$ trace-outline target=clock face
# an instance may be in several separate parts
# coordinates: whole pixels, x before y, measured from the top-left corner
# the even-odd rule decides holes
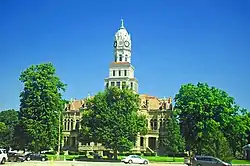
[[[114,42],[114,46],[116,49],[117,45],[117,41]]]
[[[127,41],[125,41],[125,46],[128,47],[129,47],[130,43]]]

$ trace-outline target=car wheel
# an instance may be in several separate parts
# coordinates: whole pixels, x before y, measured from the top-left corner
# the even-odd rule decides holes
[[[1,164],[5,164],[6,160],[4,157],[1,162]]]
[[[202,166],[202,164],[198,164],[195,166]]]
[[[134,162],[131,160],[129,160],[128,163],[131,164]]]
[[[31,160],[29,156],[27,159],[27,161],[30,161]]]
[[[143,163],[143,164],[147,165],[148,163],[149,162],[145,160]]]
[[[45,161],[45,158],[40,159],[43,161]]]

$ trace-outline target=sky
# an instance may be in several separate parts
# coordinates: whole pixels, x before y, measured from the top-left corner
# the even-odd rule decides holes
[[[95,94],[100,91],[104,90],[104,78],[108,77],[109,64],[113,61],[113,44],[114,36],[121,23],[120,19],[124,19],[124,25],[132,37],[132,63],[135,68],[135,75],[139,82],[139,93],[162,97],[174,96],[183,84],[203,82],[221,89],[225,91],[234,98],[239,105],[250,110],[250,26],[250,1],[246,0],[176,0],[172,1],[162,0],[128,0],[124,1],[112,0],[99,1],[95,0],[87,1],[75,0],[0,0],[0,60],[1,64],[0,77],[0,110],[11,109],[19,109],[19,95],[22,90],[23,86],[19,80],[20,73],[33,64],[51,62],[55,66],[57,74],[63,82],[67,84],[67,90],[63,93],[64,99],[82,99],[89,94]]]

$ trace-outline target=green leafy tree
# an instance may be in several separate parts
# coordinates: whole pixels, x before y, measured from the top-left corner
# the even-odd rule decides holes
[[[46,64],[33,65],[21,73],[20,80],[24,85],[24,88],[20,95],[20,124],[18,127],[24,131],[23,139],[25,139],[25,144],[28,149],[35,151],[39,151],[43,149],[49,148],[53,148],[58,145],[58,134],[59,114],[63,111],[64,107],[64,103],[61,92],[65,90],[66,85],[60,81],[60,79],[55,75],[56,71],[54,67],[51,63],[44,63]]]
[[[8,130],[6,131],[8,131],[5,136],[6,147],[15,147],[16,142],[13,140],[15,140],[14,137],[14,131],[15,127],[18,123],[19,121],[19,117],[17,116],[19,116],[18,112],[13,109],[11,109],[9,110],[1,111],[0,114],[0,122],[3,122],[6,126]]]
[[[173,159],[175,162],[175,157],[177,153],[182,152],[184,152],[185,147],[185,143],[184,139],[181,134],[180,129],[179,123],[177,118],[177,114],[175,112],[171,112],[169,116],[166,120],[162,125],[160,129],[159,138],[159,147],[162,152],[168,155],[170,154],[173,155]]]
[[[209,155],[220,158],[221,159],[225,161],[231,161],[233,158],[232,151],[229,145],[229,143],[227,139],[224,135],[222,131],[220,129],[220,124],[217,122],[213,120],[208,120],[207,124],[210,124],[206,126],[210,126],[203,132],[203,138],[202,136],[203,141],[202,141],[204,145],[202,146],[201,153],[204,155]]]
[[[4,124],[6,123],[0,122],[0,147],[2,147],[7,148],[8,146],[8,138],[9,132],[8,127]]]
[[[87,136],[87,139],[96,142],[102,143],[105,147],[113,150],[115,159],[117,159],[117,151],[122,152],[130,150],[136,142],[136,137],[140,131],[140,133],[145,134],[147,131],[146,118],[142,115],[139,114],[139,104],[140,102],[139,95],[128,89],[124,89],[122,90],[116,87],[111,87],[89,99],[86,104],[87,109],[83,113],[83,117],[81,122],[83,127],[81,132],[83,136]]]
[[[239,119],[244,118],[239,108],[235,103],[234,98],[228,95],[225,91],[218,89],[214,87],[210,87],[206,84],[202,83],[198,83],[197,85],[190,84],[182,85],[179,91],[175,97],[175,108],[178,110],[180,119],[181,130],[185,138],[186,144],[189,146],[191,150],[199,154],[205,151],[203,149],[208,147],[210,143],[206,141],[206,139],[210,140],[217,139],[215,134],[215,130],[219,130],[216,132],[222,132],[223,136],[221,138],[225,137],[229,144],[229,148],[233,151],[240,147],[246,139],[246,133],[248,129],[246,125],[247,118],[243,123]],[[235,126],[239,125],[242,130]],[[231,140],[236,139],[234,142]],[[226,151],[230,151],[229,149]],[[231,126],[234,125],[235,127]]]

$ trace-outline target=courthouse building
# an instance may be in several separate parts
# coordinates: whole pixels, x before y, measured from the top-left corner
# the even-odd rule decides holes
[[[136,78],[134,73],[135,69],[132,64],[132,44],[130,35],[124,26],[123,20],[120,27],[116,33],[114,39],[114,61],[110,63],[109,70],[109,76],[104,79],[104,87],[116,86],[120,88],[125,87],[122,85],[126,85],[135,91],[135,93],[138,93],[138,81]],[[142,114],[146,115],[148,123],[148,133],[145,135],[138,135],[136,143],[133,149],[134,152],[156,152],[158,147],[159,128],[164,121],[167,115],[167,112],[172,110],[172,101],[171,97],[167,98],[160,98],[152,96],[145,94],[139,94],[141,100],[140,111]],[[78,136],[79,129],[81,128],[80,121],[82,116],[80,110],[85,109],[85,102],[89,96],[85,98],[80,100],[71,100],[69,104],[67,105],[63,120],[63,141],[62,146],[63,150],[74,151],[108,151],[102,145],[97,143],[91,142],[80,142]]]

